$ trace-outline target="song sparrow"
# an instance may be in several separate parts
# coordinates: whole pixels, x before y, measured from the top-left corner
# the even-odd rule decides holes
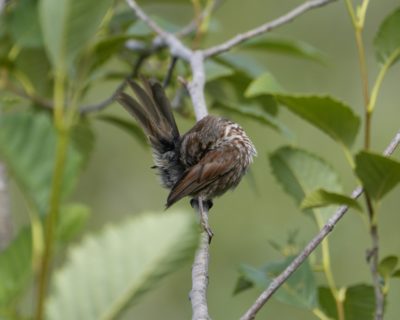
[[[180,135],[169,102],[160,83],[143,80],[143,88],[133,81],[127,81],[136,95],[136,99],[124,93],[118,95],[117,100],[130,114],[134,116],[148,137],[153,150],[154,161],[161,178],[161,184],[166,188],[170,189],[166,204],[167,208],[184,197],[189,196],[198,200],[199,207],[204,203],[210,207],[214,198],[237,186],[256,153],[256,149],[242,128],[237,124],[222,117],[209,115],[200,120],[185,135]]]

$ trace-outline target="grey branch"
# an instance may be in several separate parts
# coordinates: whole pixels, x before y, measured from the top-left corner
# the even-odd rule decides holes
[[[210,319],[208,312],[207,301],[206,297],[208,282],[209,249],[208,251],[209,243],[209,237],[207,233],[203,232],[201,236],[201,241],[195,257],[194,262],[192,268],[192,289],[190,293],[190,298],[193,312],[192,317],[193,320],[206,320]]]
[[[290,11],[284,15],[270,22],[264,24],[256,28],[241,34],[237,35],[231,39],[219,45],[212,47],[208,49],[204,50],[204,57],[206,58],[223,53],[244,42],[250,39],[270,31],[275,28],[288,23],[295,19],[295,18],[312,9],[320,7],[328,4],[336,0],[311,0],[302,4]]]
[[[272,296],[277,289],[293,274],[307,258],[312,253],[328,234],[332,231],[334,227],[347,211],[349,207],[345,206],[341,206],[332,216],[321,230],[306,246],[303,250],[282,273],[273,280],[269,285],[260,295],[255,302],[239,320],[249,320],[254,319],[257,313]],[[390,156],[395,150],[400,143],[400,129],[383,153],[386,156]],[[359,187],[352,192],[351,198],[355,199],[358,198],[363,192],[363,188]]]
[[[7,178],[6,169],[3,163],[0,162],[0,252],[7,247],[11,240],[13,235],[13,231],[10,210]]]

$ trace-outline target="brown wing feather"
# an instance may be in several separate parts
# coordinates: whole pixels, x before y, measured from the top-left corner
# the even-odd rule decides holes
[[[223,150],[211,150],[195,165],[187,170],[181,179],[173,187],[168,197],[166,206],[169,207],[176,202],[186,196],[196,194],[219,178],[223,176],[232,170],[236,153],[234,152],[227,152]]]

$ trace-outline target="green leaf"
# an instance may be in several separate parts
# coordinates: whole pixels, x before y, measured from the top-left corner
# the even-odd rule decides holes
[[[56,134],[48,114],[40,113],[18,113],[13,114],[4,114],[0,119],[0,156],[7,166],[12,175],[17,182],[30,204],[42,215],[46,213],[49,201],[54,162],[56,142]],[[84,162],[84,157],[76,150],[76,144],[72,141],[68,151],[62,187],[62,196],[65,198],[72,190],[76,182],[78,173]]]
[[[344,303],[345,319],[348,320],[361,320],[359,319],[368,320],[374,320],[375,303],[374,288],[369,285],[361,284],[349,287],[346,291],[346,298]]]
[[[45,45],[53,65],[58,70],[66,71],[73,61],[92,39],[96,32],[102,20],[112,3],[112,0],[60,0],[56,1],[52,0],[41,0],[39,6],[40,19]]]
[[[391,255],[393,256],[388,256],[381,260],[378,267],[379,274],[384,278],[389,278],[393,273],[398,263],[398,257]]]
[[[327,134],[336,141],[348,147],[352,145],[356,137],[360,123],[360,120],[358,116],[354,114],[350,107],[339,101],[327,96],[323,97],[317,96],[302,96],[276,95],[277,100],[291,111]]]
[[[234,74],[234,70],[231,69],[231,68],[217,62],[210,60],[206,60],[205,65],[204,63],[206,78],[206,82],[209,82],[220,78],[229,76],[233,74]]]
[[[141,128],[133,122],[111,115],[101,115],[97,117],[96,118],[96,119],[101,120],[116,126],[117,127],[123,130],[135,138],[142,146],[147,147],[148,147],[148,142],[146,136]]]
[[[385,19],[381,25],[375,37],[374,42],[375,49],[377,58],[379,62],[383,64],[390,59],[393,59],[392,65],[400,58],[400,32],[399,34],[400,26],[400,8],[398,8],[388,16]],[[393,60],[394,55],[398,57]]]
[[[43,42],[42,35],[38,18],[38,14],[37,1],[31,0],[21,0],[16,2],[16,5],[14,9],[11,13],[10,22],[10,31],[13,38],[15,42],[21,47],[37,47],[41,46]]]
[[[268,95],[280,93],[283,93],[284,91],[280,84],[277,81],[271,73],[267,72],[266,72],[251,82],[247,89],[246,88],[245,96],[248,97],[253,97],[261,95]]]
[[[400,278],[400,269],[399,269],[395,271],[394,271],[392,275],[393,278]]]
[[[300,204],[304,197],[317,189],[323,188],[335,192],[341,192],[341,186],[338,175],[331,166],[322,159],[304,150],[293,147],[286,146],[278,149],[269,156],[272,171],[276,178],[282,185],[285,191],[292,196],[297,204]]]
[[[253,58],[243,54],[233,53],[229,52],[215,58],[216,61],[223,63],[229,66],[235,70],[235,71],[239,71],[245,73],[248,77],[254,78],[260,76],[267,69]]]
[[[53,292],[47,303],[47,319],[67,320],[74,319],[114,319],[127,307],[138,300],[141,295],[159,282],[161,278],[175,270],[186,260],[192,257],[198,242],[199,236],[198,227],[193,215],[189,212],[170,211],[166,213],[150,214],[142,215],[117,226],[109,227],[101,233],[87,237],[82,243],[71,250],[68,255],[67,262],[62,269],[55,274]]]
[[[269,156],[270,164],[274,175],[278,181],[283,187],[286,192],[294,199],[298,206],[306,195],[318,189],[322,188],[332,192],[338,193],[342,192],[342,187],[339,181],[338,175],[332,167],[322,159],[304,150],[298,148],[286,146],[278,149]],[[324,221],[328,219],[332,213],[332,208],[322,208],[321,209],[305,210],[308,214],[314,212],[322,216]]]
[[[318,189],[308,194],[307,194],[300,205],[301,209],[307,209],[323,207],[333,205],[346,205],[357,210],[361,211],[362,209],[358,202],[350,197],[342,194],[327,191],[323,189]]]
[[[258,121],[260,123],[268,126],[282,134],[290,140],[294,139],[293,133],[282,123],[276,117],[272,116],[267,112],[261,110],[254,105],[232,105],[232,104],[216,102],[213,106],[214,108],[232,113],[254,120]]]
[[[322,52],[309,44],[302,41],[291,39],[264,37],[260,38],[255,38],[251,39],[240,45],[240,49],[244,49],[259,50],[281,54],[285,54],[318,62],[323,64],[324,60],[324,56]]]
[[[320,286],[319,288],[318,286],[318,304],[325,314],[331,319],[338,319],[337,311],[337,307],[335,299],[329,287]]]
[[[383,156],[364,151],[362,151],[356,155],[355,159],[356,165],[355,171],[367,191],[372,198],[378,201],[397,185],[400,181],[400,163],[392,159],[387,158]]]
[[[369,285],[360,284],[349,287],[346,290],[344,305],[344,315],[346,320],[374,320],[375,300],[374,291],[373,287]],[[325,287],[319,287],[319,305],[326,315],[333,319],[337,319],[338,318],[335,300],[329,288]]]
[[[314,308],[316,305],[316,296],[317,292],[315,278],[307,259],[278,290],[274,296],[278,300],[284,303],[304,308]],[[270,262],[263,267],[258,269],[248,266],[242,266],[240,269],[240,276],[235,291],[240,292],[245,290],[250,287],[255,286],[261,289],[265,289],[268,284],[277,276],[293,261],[294,257],[289,257],[283,260],[275,262]]]
[[[84,227],[87,221],[90,214],[90,208],[84,205],[80,204],[69,204],[62,207],[60,211],[60,215],[57,227],[57,238],[60,242],[65,243],[69,241],[79,233]]]
[[[16,301],[19,295],[27,286],[31,275],[32,265],[32,248],[31,233],[29,228],[23,228],[18,235],[6,249],[0,253],[0,311],[12,307],[17,301]]]

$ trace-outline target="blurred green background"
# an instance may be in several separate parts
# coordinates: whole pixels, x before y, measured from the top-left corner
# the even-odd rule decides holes
[[[290,231],[299,230],[298,242],[302,247],[317,231],[313,222],[298,210],[290,197],[286,195],[271,173],[266,155],[278,147],[289,142],[275,132],[252,121],[237,118],[254,142],[259,153],[251,172],[254,181],[246,178],[237,189],[216,200],[210,218],[215,237],[211,245],[210,278],[208,298],[212,319],[238,319],[260,293],[255,288],[233,297],[232,292],[238,276],[238,267],[242,262],[257,266],[282,257],[269,243],[270,239],[284,244]],[[322,50],[327,57],[325,66],[304,60],[270,54],[252,55],[256,61],[274,74],[280,83],[291,92],[327,93],[347,102],[361,116],[363,109],[357,54],[351,25],[343,0],[310,12],[271,33],[305,41]],[[105,123],[95,122],[96,146],[90,162],[81,179],[74,198],[89,205],[93,209],[89,229],[94,231],[109,223],[123,222],[126,217],[149,211],[163,212],[167,191],[160,187],[151,167],[152,163],[151,153],[125,133]],[[338,286],[371,282],[370,272],[365,260],[365,253],[370,244],[367,228],[359,213],[351,209],[330,235],[333,270]],[[166,279],[125,314],[124,319],[190,319],[191,311],[188,295],[191,285],[191,267],[188,263]],[[226,0],[213,17],[219,28],[207,37],[207,45],[215,44],[281,15],[303,1]],[[398,63],[389,73],[384,82],[373,121],[372,148],[378,152],[382,151],[399,128],[400,66]],[[282,109],[279,117],[296,133],[296,144],[324,157],[338,170],[348,194],[357,184],[339,148],[326,136]],[[380,209],[381,255],[400,254],[400,201],[400,188],[396,188],[384,201]],[[375,79],[378,69],[372,46],[373,37],[383,18],[399,5],[399,0],[370,1],[364,37],[368,55],[367,59],[371,83]],[[176,1],[176,5],[160,1],[140,1],[146,11],[183,25],[192,19],[193,10],[189,1]],[[272,299],[260,313],[257,319],[317,319],[310,312],[285,305]],[[387,306],[386,320],[400,319],[400,281],[395,280],[391,286]],[[96,102],[111,94],[117,84],[110,83],[96,89],[88,98],[88,102]],[[114,103],[106,112],[127,116],[121,108]],[[193,123],[177,116],[181,131],[190,127]],[[186,199],[176,205],[194,215]],[[14,187],[14,206],[19,208],[18,193]],[[360,133],[354,152],[362,146]],[[393,157],[400,159],[398,151]]]

